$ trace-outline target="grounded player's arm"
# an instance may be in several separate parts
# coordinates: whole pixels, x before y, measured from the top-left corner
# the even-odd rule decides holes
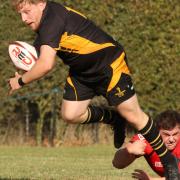
[[[135,169],[133,173],[132,172],[132,177],[135,179],[152,180],[165,180],[165,177],[152,177],[148,175],[145,171],[139,169]]]
[[[27,72],[22,75],[22,81],[26,84],[31,82],[42,77],[50,71],[52,70],[55,64],[55,60],[56,52],[54,49],[49,46],[45,45],[42,45],[40,51],[40,55],[38,59],[35,64],[31,70]]]
[[[144,152],[146,145],[143,141],[139,140],[136,141],[132,143],[128,143],[125,147],[125,148],[120,149],[115,153],[114,158],[112,162],[114,167],[119,168],[117,169],[122,169],[126,167],[132,163],[136,158],[141,156],[144,155]]]
[[[136,158],[134,154],[130,154],[127,149],[128,148],[123,148],[121,149],[120,149],[115,153],[114,158],[112,162],[112,163],[115,168],[122,169],[126,167],[132,163]]]

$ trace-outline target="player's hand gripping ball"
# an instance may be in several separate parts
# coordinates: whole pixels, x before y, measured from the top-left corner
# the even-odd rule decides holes
[[[35,48],[31,45],[25,42],[19,41],[15,41],[10,44],[9,45],[9,55],[12,61],[16,67],[17,68],[25,71],[29,71],[34,65],[36,62],[38,58],[38,56]]]

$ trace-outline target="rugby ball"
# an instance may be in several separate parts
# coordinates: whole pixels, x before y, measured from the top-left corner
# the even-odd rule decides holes
[[[11,43],[10,43],[8,48],[9,54],[10,57],[15,66],[19,69],[23,70],[28,71],[33,67],[36,62],[36,61],[38,58],[36,48],[31,45],[25,42],[19,41],[15,41]]]

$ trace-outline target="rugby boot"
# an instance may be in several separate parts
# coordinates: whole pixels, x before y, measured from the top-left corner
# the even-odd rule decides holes
[[[114,111],[112,114],[112,123],[111,125],[114,132],[114,144],[115,148],[119,148],[123,145],[126,135],[126,121],[119,113]]]

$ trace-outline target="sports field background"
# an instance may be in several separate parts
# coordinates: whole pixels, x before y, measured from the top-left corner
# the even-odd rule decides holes
[[[59,60],[56,69],[42,80],[33,83],[25,87],[16,93],[11,97],[7,97],[8,87],[7,80],[14,74],[15,69],[8,56],[8,46],[10,42],[17,40],[33,43],[34,35],[31,31],[22,24],[20,18],[12,9],[9,4],[10,0],[0,0],[0,72],[0,156],[0,179],[40,179],[44,180],[48,179],[67,180],[130,180],[134,168],[145,168],[143,169],[152,172],[142,157],[125,170],[117,170],[113,168],[111,162],[115,151],[112,145],[102,145],[78,147],[74,146],[70,147],[61,146],[63,144],[80,144],[107,143],[112,142],[112,133],[102,126],[75,126],[64,124],[59,114],[59,103],[62,98],[63,84],[67,72],[67,68]],[[153,116],[164,110],[169,109],[180,110],[180,78],[179,74],[180,70],[179,60],[180,54],[180,30],[179,26],[180,12],[179,0],[161,0],[157,1],[149,0],[98,0],[94,1],[90,0],[56,0],[85,14],[104,30],[110,34],[125,47],[127,53],[129,66],[130,66],[134,83],[139,99],[142,108],[149,114]],[[25,144],[43,144],[45,138],[49,138],[50,134],[58,143],[60,147],[54,148],[32,147],[24,147]],[[54,87],[60,87],[58,98],[54,98]],[[50,131],[50,122],[54,122],[56,118],[55,127],[56,131]],[[25,122],[29,114],[29,128]],[[32,103],[28,109],[28,103]],[[16,145],[16,147],[8,146],[9,145]]]
[[[123,45],[127,54],[129,67],[131,71],[134,84],[138,97],[142,109],[153,117],[163,111],[169,109],[180,110],[180,78],[179,74],[180,70],[180,63],[179,59],[180,55],[180,29],[179,25],[180,13],[180,9],[179,0],[160,0],[156,1],[150,0],[98,0],[94,1],[90,0],[54,0],[73,8],[83,13],[109,34]],[[28,138],[34,140],[35,144],[42,145],[45,138],[49,138],[53,141],[54,139],[60,142],[65,143],[73,142],[86,144],[104,142],[111,134],[106,133],[106,128],[91,126],[73,126],[63,123],[61,116],[59,115],[60,103],[62,99],[63,91],[63,87],[67,73],[67,67],[63,65],[61,60],[57,59],[57,65],[54,70],[41,80],[32,83],[24,87],[15,93],[10,97],[7,96],[8,92],[8,79],[13,76],[16,70],[8,55],[8,45],[13,41],[19,40],[32,44],[35,37],[34,33],[22,23],[19,15],[14,11],[10,5],[10,0],[0,0],[0,91],[0,144],[13,145],[15,144],[22,145],[26,144]],[[96,104],[104,104],[103,99],[97,99]],[[55,88],[59,88],[57,94]],[[106,136],[101,136],[105,134],[109,134]]]
[[[131,180],[131,174],[135,168],[142,168],[151,174],[154,174],[148,166],[144,159],[145,158],[140,158],[135,161],[132,165],[127,168],[122,170],[118,170],[113,167],[111,162],[114,154],[115,150],[112,145],[92,145],[94,146],[76,147],[64,147],[54,148],[32,147],[0,147],[0,179],[9,179],[16,180],[14,179],[26,180],[31,179],[44,180],[48,180],[52,179],[57,180]]]

